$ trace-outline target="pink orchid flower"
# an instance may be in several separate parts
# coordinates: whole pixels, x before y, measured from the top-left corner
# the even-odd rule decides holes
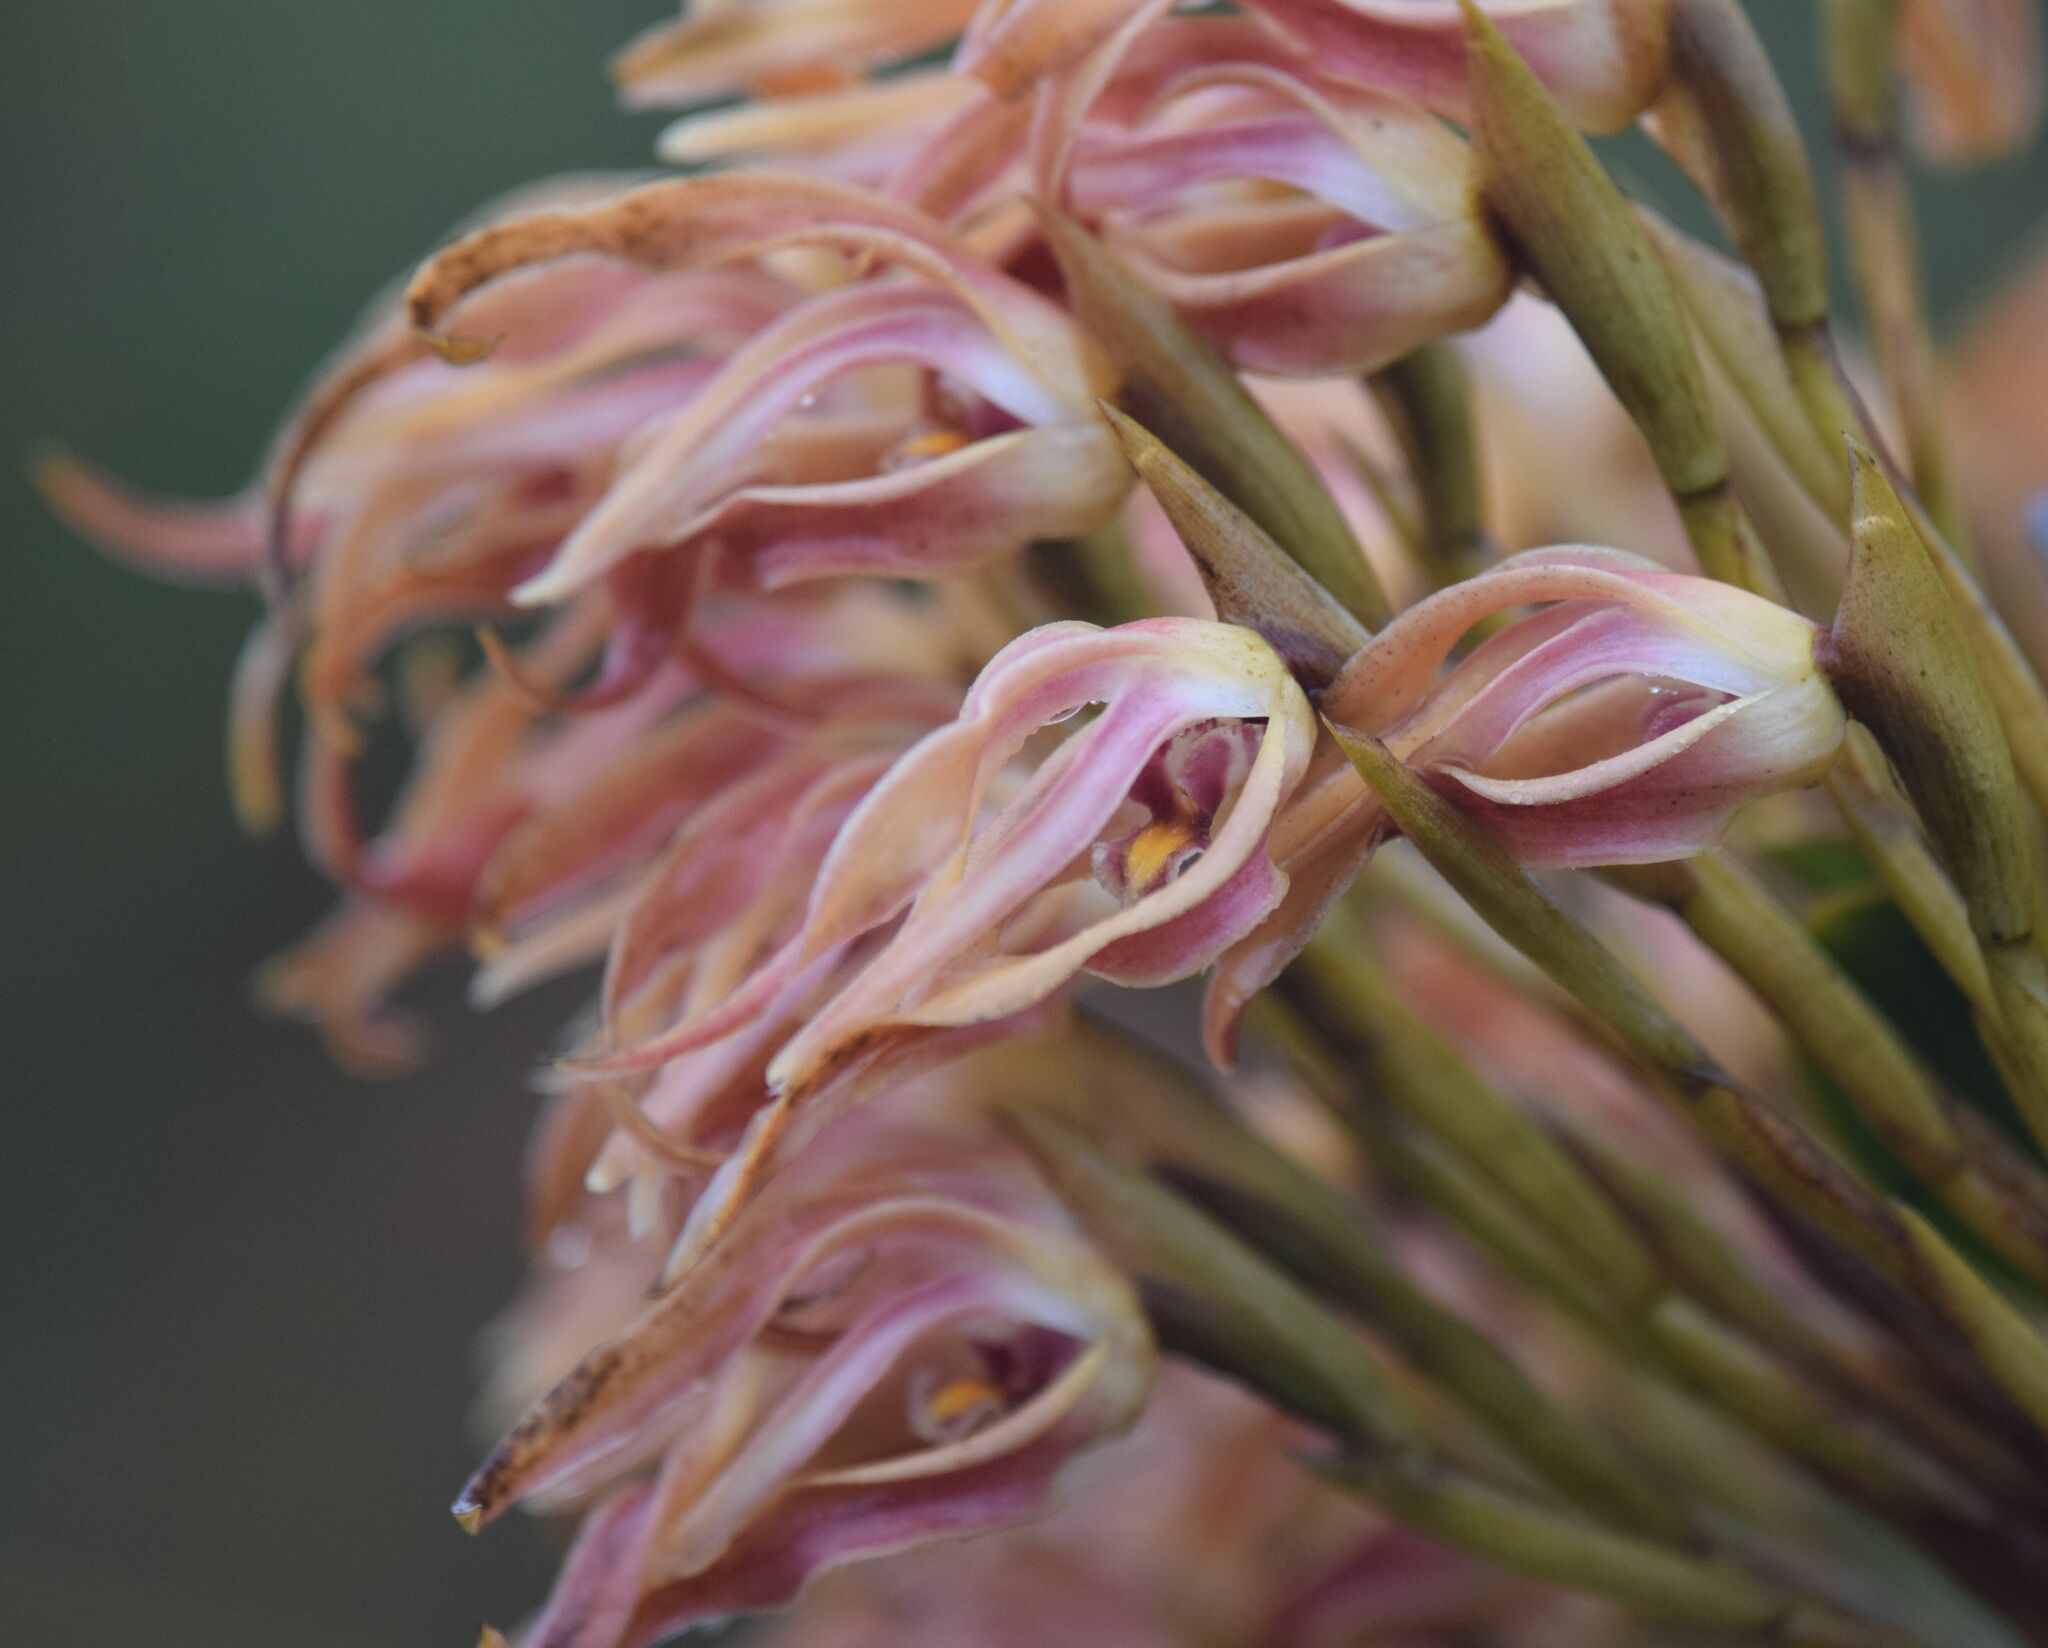
[[[490,669],[412,710],[424,728],[411,779],[385,824],[370,830],[359,817],[353,793],[354,745],[315,733],[307,742],[299,817],[311,857],[348,891],[335,920],[266,970],[262,993],[274,1010],[313,1020],[347,1061],[364,1069],[402,1066],[412,1049],[383,1008],[390,991],[425,960],[469,936],[488,957],[472,993],[486,1006],[539,979],[600,961],[630,920],[632,890],[680,832],[707,823],[735,831],[735,800],[760,802],[764,781],[796,746],[830,738],[827,704],[856,719],[869,747],[900,725],[892,753],[957,703],[949,636],[882,592],[855,585],[799,600],[754,597],[720,607],[719,642],[744,694],[706,695],[696,674],[670,660],[614,702],[564,709],[552,692],[603,651],[604,603],[572,610],[527,649],[511,674]],[[760,701],[770,693],[813,707],[813,722],[765,720]],[[745,816],[757,836],[767,821],[758,810]]]
[[[1817,628],[1801,616],[1749,593],[1610,549],[1571,547],[1528,552],[1412,606],[1362,648],[1322,697],[1330,722],[1380,736],[1391,752],[1490,824],[1520,861],[1533,866],[1593,866],[1679,859],[1711,848],[1737,809],[1756,798],[1816,782],[1833,762],[1847,727],[1843,709],[1814,661]],[[1291,879],[1286,903],[1220,962],[1208,996],[1206,1032],[1212,1055],[1227,1064],[1242,1006],[1294,956],[1388,827],[1377,800],[1329,743],[1273,832],[1273,853]],[[1476,622],[1533,603],[1546,604],[1487,638],[1439,679],[1439,669]]]
[[[1142,6],[1092,54],[1041,86],[1035,133],[1036,189],[1100,229],[1138,274],[1211,336],[1241,368],[1268,373],[1313,374],[1373,369],[1432,338],[1478,325],[1504,303],[1513,282],[1508,262],[1474,208],[1467,147],[1442,121],[1402,95],[1331,79],[1315,56],[1238,19],[1168,17],[1166,0]]]
[[[594,207],[535,215],[480,231],[426,263],[407,294],[413,323],[460,356],[476,352],[474,340],[439,335],[468,295],[511,273],[579,254],[596,254],[652,270],[714,265],[802,250],[841,254],[892,273],[826,286],[751,337],[674,416],[648,427],[600,500],[512,596],[524,606],[559,600],[644,550],[715,541],[768,586],[854,571],[919,576],[1009,551],[1039,537],[1071,537],[1101,524],[1127,491],[1130,473],[1093,403],[1109,387],[1104,368],[1070,319],[1041,296],[984,264],[933,219],[859,191],[793,176],[713,175],[650,185]],[[852,415],[890,437],[801,479],[763,465],[787,425]]]
[[[1083,623],[1050,624],[1011,643],[984,669],[953,722],[927,735],[892,765],[841,825],[821,863],[796,931],[719,1002],[658,1034],[572,1067],[596,1078],[646,1074],[795,1014],[803,1020],[765,1066],[773,1103],[756,1115],[700,1204],[677,1264],[691,1262],[731,1220],[804,1103],[894,1050],[1017,1022],[1085,972],[1135,986],[1188,978],[1249,932],[1278,905],[1287,884],[1267,853],[1267,832],[1304,770],[1316,735],[1312,711],[1277,655],[1248,630],[1195,620],[1161,618],[1104,630]],[[1018,776],[1015,765],[1041,732],[1097,704],[1102,710]]]
[[[787,1010],[855,945],[867,953],[767,1065],[776,1100],[724,1168],[712,1204],[735,1200],[758,1174],[797,1104],[873,1053],[934,1032],[1000,1024],[1048,999],[1083,971],[1136,986],[1188,978],[1272,912],[1287,885],[1266,853],[1266,832],[1306,766],[1315,736],[1314,714],[1273,650],[1246,630],[1184,618],[1157,618],[1102,631],[1093,624],[1048,624],[1006,647],[984,670],[954,721],[911,747],[846,820],[819,868],[801,928],[718,1005],[684,1019],[675,1029],[579,1065],[587,1076],[643,1074]],[[1013,766],[1037,734],[1097,703],[1103,710],[1017,780]]]
[[[1056,202],[1109,237],[1125,260],[1249,370],[1298,374],[1371,369],[1430,338],[1481,323],[1505,299],[1512,281],[1507,261],[1472,205],[1467,145],[1436,117],[1399,93],[1330,78],[1312,55],[1252,18],[1167,16],[1171,0],[1149,0],[1092,50],[1038,81],[1034,99],[1005,104],[972,78],[939,70],[690,117],[664,136],[665,154],[692,161],[750,152],[815,169],[827,155],[833,168],[943,217],[999,261],[1018,261],[1036,239],[1025,194]]]
[[[274,548],[297,581],[254,634],[234,683],[233,710],[236,787],[245,817],[266,828],[281,809],[274,744],[279,701],[302,648],[301,684],[315,731],[342,752],[356,744],[352,718],[380,703],[373,666],[407,632],[438,623],[495,621],[513,614],[508,592],[537,567],[602,494],[626,444],[645,423],[687,400],[711,374],[716,355],[769,321],[798,294],[790,285],[720,270],[654,278],[620,267],[562,265],[495,289],[481,301],[483,323],[517,337],[489,363],[458,372],[385,314],[313,385],[279,437],[262,479],[239,497],[208,505],[143,498],[67,458],[46,461],[41,478],[60,510],[115,553],[177,576],[258,577]],[[601,595],[611,612],[601,668],[576,698],[588,709],[620,701],[675,655],[679,622],[699,593],[698,584],[644,558],[615,569]],[[583,199],[590,191],[555,189],[542,197]]]
[[[1137,1303],[1123,1279],[1074,1236],[1028,1166],[985,1124],[949,1115],[943,1082],[924,1101],[908,1092],[883,1121],[867,1110],[824,1135],[737,1221],[728,1240],[677,1287],[596,1347],[515,1426],[463,1490],[456,1513],[477,1527],[520,1500],[541,1508],[598,1501],[525,1648],[633,1648],[699,1619],[788,1602],[815,1573],[861,1557],[1015,1522],[1035,1514],[1067,1459],[1130,1424],[1146,1397],[1154,1353]]]
[[[1666,0],[1483,0],[1483,7],[1577,123],[1595,132],[1619,131],[1650,103],[1664,71]],[[1404,94],[1441,113],[1463,118],[1467,111],[1465,47],[1457,0],[1247,0],[1247,12],[1312,55],[1335,77]],[[984,0],[963,38],[954,66],[984,79],[1006,98],[1067,67],[1114,33],[1147,0]]]

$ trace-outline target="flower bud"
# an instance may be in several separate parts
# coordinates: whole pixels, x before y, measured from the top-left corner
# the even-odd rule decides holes
[[[1268,41],[1239,58],[1235,39],[1220,54],[1212,20],[1140,13],[1085,61],[1041,87],[1034,182],[1039,194],[1095,227],[1125,265],[1245,370],[1285,375],[1371,370],[1438,336],[1480,324],[1507,299],[1513,275],[1471,200],[1468,147],[1436,117],[1399,94],[1333,83],[1310,54]]]

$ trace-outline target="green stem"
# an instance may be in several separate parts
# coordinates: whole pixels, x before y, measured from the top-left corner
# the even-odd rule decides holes
[[[1792,1614],[1786,1598],[1769,1586],[1729,1565],[1672,1552],[1645,1541],[1610,1532],[1529,1504],[1449,1470],[1438,1462],[1396,1459],[1334,1460],[1319,1469],[1325,1480],[1368,1499],[1419,1532],[1528,1576],[1608,1597],[1653,1619],[1711,1630],[1765,1632],[1783,1624]]]
[[[1415,537],[1433,588],[1472,576],[1497,557],[1484,526],[1483,475],[1469,377],[1454,343],[1436,339],[1369,377],[1368,386],[1401,447],[1413,481],[1419,519]]]
[[[1942,428],[1932,340],[1926,316],[1910,190],[1900,155],[1894,45],[1899,0],[1827,0],[1825,9],[1828,79],[1853,273],[1886,385],[1900,418],[1912,480],[1947,538],[1967,555],[1962,515]]]
[[[2025,1274],[2048,1283],[2048,1233],[2037,1197],[2031,1205],[2008,1200],[2005,1184],[1987,1177],[1950,1121],[1935,1082],[1890,1026],[1797,918],[1753,876],[1724,853],[1681,863],[1614,871],[1609,876],[1630,893],[1673,909],[1698,937],[1751,985],[1882,1141],[1966,1223]]]

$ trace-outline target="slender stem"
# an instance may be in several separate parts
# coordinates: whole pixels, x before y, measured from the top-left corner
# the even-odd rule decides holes
[[[1498,1162],[1469,1154],[1405,1110],[1403,1121],[1379,1120],[1350,1081],[1333,1073],[1359,1070],[1352,1047],[1340,1034],[1333,1048],[1334,1064],[1315,1054],[1301,1067],[1311,1086],[1378,1159],[1386,1162],[1533,1291],[1550,1299],[1614,1355],[1691,1391],[1785,1456],[1908,1528],[1922,1515],[1973,1522],[1982,1509],[1956,1474],[1938,1467],[1893,1435],[1842,1412],[1755,1341],[1713,1321],[1661,1279],[1633,1288],[1572,1253],[1565,1232],[1523,1216],[1497,1194]],[[1327,1008],[1284,979],[1282,993],[1305,1011],[1301,1022],[1327,1045]],[[1485,1091],[1495,1106],[1513,1109],[1469,1067],[1458,1091]],[[1375,1095],[1395,1102],[1401,1078],[1369,1075]],[[1740,1263],[1724,1250],[1717,1256],[1722,1271],[1747,1279]]]
[[[1472,576],[1497,557],[1484,525],[1483,474],[1468,374],[1453,342],[1439,339],[1426,344],[1368,378],[1368,384],[1401,448],[1413,480],[1418,520],[1415,539],[1434,588]]]
[[[1757,991],[1885,1145],[1945,1201],[1952,1211],[2024,1273],[2048,1283],[2048,1225],[2040,1196],[2023,1203],[2008,1197],[2009,1181],[1988,1177],[1951,1123],[1935,1082],[1891,1027],[1794,915],[1745,869],[1725,854],[1711,854],[1689,862],[1613,872],[1610,878],[1635,895],[1668,907]]]
[[[1526,1575],[1572,1586],[1624,1604],[1653,1619],[1715,1630],[1765,1632],[1781,1626],[1792,1614],[1785,1597],[1766,1584],[1720,1562],[1683,1555],[1527,1503],[1457,1473],[1436,1462],[1395,1458],[1336,1461],[1320,1470],[1326,1480],[1377,1503],[1409,1527]]]
[[[1944,1314],[1975,1348],[1982,1362],[2043,1434],[2048,1436],[2048,1346],[2035,1328],[1916,1212],[1900,1209],[1917,1252],[1934,1282],[1931,1290],[1940,1301]]]
[[[1894,43],[1899,0],[1828,0],[1825,11],[1828,79],[1852,269],[1887,389],[1898,412],[1913,482],[1947,537],[1966,555],[1962,514],[1942,430],[1932,342],[1925,309],[1910,188],[1900,156]]]

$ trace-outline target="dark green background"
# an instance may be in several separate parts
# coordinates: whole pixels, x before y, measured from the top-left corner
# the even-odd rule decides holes
[[[5,971],[0,1133],[7,1289],[0,1369],[0,1640],[55,1648],[110,1643],[376,1648],[469,1643],[481,1618],[510,1621],[545,1583],[546,1539],[519,1517],[471,1542],[442,1509],[473,1457],[465,1422],[475,1328],[510,1290],[517,1268],[517,1163],[531,1102],[522,1083],[562,1000],[476,1021],[442,977],[420,992],[445,1023],[439,1063],[415,1080],[367,1087],[334,1074],[304,1032],[256,1020],[246,1005],[250,966],[307,926],[326,902],[288,844],[242,841],[228,818],[218,760],[222,687],[251,599],[157,587],[93,557],[45,516],[11,464],[1,476]],[[491,193],[550,171],[642,164],[655,123],[616,115],[600,72],[608,49],[663,11],[661,0],[546,6],[530,0],[221,0],[10,7],[1,40],[0,453],[58,438],[144,483],[196,493],[230,490],[247,475],[278,409],[372,291]],[[2048,151],[1928,190],[1925,206],[1939,302],[1953,316],[2048,211]],[[1808,5],[1764,0],[1788,81],[1811,83]]]

